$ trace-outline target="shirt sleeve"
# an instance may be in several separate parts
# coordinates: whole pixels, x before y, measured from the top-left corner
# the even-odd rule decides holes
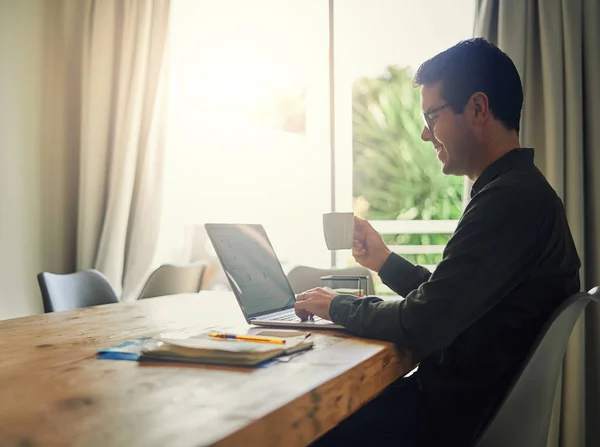
[[[375,298],[358,299],[344,295],[334,298],[329,311],[333,321],[360,335],[394,342],[411,351],[416,358],[421,358],[435,351],[446,347],[464,330],[480,318],[500,301],[523,280],[538,256],[539,246],[537,242],[536,221],[533,209],[522,196],[510,187],[501,186],[482,190],[470,202],[444,251],[443,259],[429,279],[410,292],[404,300],[381,301]],[[403,275],[411,269],[401,266],[396,274]],[[384,272],[386,276],[394,273]]]
[[[415,265],[397,254],[392,253],[388,258],[379,271],[379,275],[383,283],[399,295],[404,296],[408,294],[430,278],[432,272],[421,266]]]

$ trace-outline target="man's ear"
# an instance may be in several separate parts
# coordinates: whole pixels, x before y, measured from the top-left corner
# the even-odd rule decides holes
[[[471,96],[470,101],[472,105],[474,116],[478,122],[482,122],[486,120],[490,114],[488,97],[485,93],[481,92],[476,92]]]

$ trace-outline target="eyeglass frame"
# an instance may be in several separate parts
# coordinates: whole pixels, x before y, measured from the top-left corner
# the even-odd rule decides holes
[[[434,132],[433,128],[435,123],[433,123],[433,119],[431,115],[439,112],[451,106],[449,105],[451,104],[445,103],[435,108],[428,111],[423,112],[422,115],[425,122],[425,124],[429,132],[433,134]]]

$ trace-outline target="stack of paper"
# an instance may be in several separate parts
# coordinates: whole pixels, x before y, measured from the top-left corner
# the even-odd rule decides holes
[[[282,355],[287,355],[311,348],[314,343],[304,336],[284,337],[285,344],[278,344],[227,339],[223,340],[211,338],[204,334],[196,336],[182,339],[161,337],[147,340],[143,345],[140,354],[140,360],[163,360],[226,365],[241,365],[248,366],[257,365],[266,361]]]

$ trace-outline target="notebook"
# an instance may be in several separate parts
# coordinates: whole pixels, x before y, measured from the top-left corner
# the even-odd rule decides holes
[[[172,361],[221,365],[244,366],[255,366],[278,357],[292,354],[312,348],[314,342],[303,334],[298,336],[291,336],[281,331],[278,335],[285,340],[285,344],[277,344],[236,340],[223,340],[211,338],[205,333],[186,338],[178,338],[158,337],[146,340],[141,347],[139,360]],[[278,337],[272,333],[267,333],[256,333],[256,335],[266,335],[270,337]]]

